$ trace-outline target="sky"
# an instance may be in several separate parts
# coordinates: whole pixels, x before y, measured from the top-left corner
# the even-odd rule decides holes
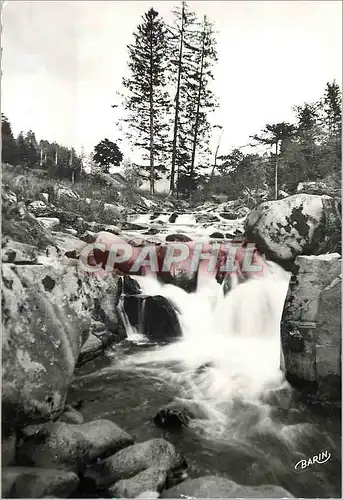
[[[82,145],[86,153],[90,153],[98,142],[105,137],[115,141],[120,136],[115,124],[121,111],[110,106],[119,103],[116,92],[121,90],[122,77],[127,74],[127,44],[132,43],[132,33],[140,22],[141,15],[153,6],[167,21],[172,21],[171,10],[178,1],[18,1],[8,0],[2,11],[2,97],[1,108],[10,120],[15,134],[32,129],[37,137],[75,147],[79,153]],[[317,99],[323,94],[326,82],[335,80],[342,85],[342,5],[340,1],[257,1],[188,1],[190,7],[200,17],[207,14],[218,32],[217,45],[219,60],[214,70],[215,78],[213,89],[219,98],[220,108],[216,113],[215,121],[224,127],[221,145],[223,152],[249,143],[249,136],[260,131],[266,123],[293,120],[292,106]],[[123,141],[121,148],[125,155],[135,159]]]

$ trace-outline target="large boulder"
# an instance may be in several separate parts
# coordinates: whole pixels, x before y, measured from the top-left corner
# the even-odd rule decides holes
[[[13,463],[15,459],[17,439],[16,431],[9,431],[5,433],[2,431],[1,442],[1,462],[2,468]]]
[[[134,498],[146,492],[151,493],[144,498],[151,498],[150,494],[153,492],[160,493],[165,485],[167,478],[167,471],[162,467],[156,467],[156,466],[147,469],[137,474],[131,478],[120,480],[108,488],[108,491],[112,498]]]
[[[39,427],[36,432],[26,437],[23,443],[19,448],[17,454],[17,458],[18,462],[24,465],[34,465],[40,467],[45,467],[58,469],[60,468],[78,472],[82,471],[86,465],[97,459],[107,457],[132,444],[134,439],[127,433],[110,420],[97,420],[87,423],[78,425],[61,422],[51,422]]]
[[[52,229],[60,225],[60,220],[56,217],[37,217],[37,219],[42,226],[47,229]]]
[[[145,296],[140,294],[138,295],[128,295],[123,297],[123,307],[129,320],[131,325],[140,329],[141,333],[153,340],[165,340],[174,339],[182,335],[180,324],[176,312],[174,308],[164,296]]]
[[[178,430],[184,427],[188,427],[190,420],[190,416],[186,410],[175,409],[171,407],[163,408],[156,414],[154,420],[155,424],[160,427],[173,430]]]
[[[284,361],[287,379],[295,386],[302,390],[304,395],[314,402],[339,403],[341,396],[341,267],[342,263],[339,254],[330,254],[321,256],[298,256],[295,262],[295,270],[291,279],[282,317],[281,330]]]
[[[82,346],[89,334],[93,311],[101,304],[101,297],[115,286],[115,279],[110,277],[106,279],[93,276],[87,276],[77,264],[77,261],[70,261],[72,265],[67,266],[60,261],[56,261],[49,265],[25,265],[3,264],[2,271],[3,288],[2,293],[2,317],[3,327],[2,350],[2,419],[5,428],[19,427],[34,421],[44,421],[57,416],[63,409],[68,387]]]
[[[44,215],[47,211],[47,206],[45,202],[41,200],[36,200],[32,202],[31,202],[28,207],[29,211],[33,213],[35,216]]]
[[[180,233],[175,233],[167,235],[165,241],[170,242],[187,242],[192,241],[192,238],[184,234]]]
[[[37,264],[38,258],[43,252],[39,252],[38,248],[33,245],[23,243],[13,240],[8,237],[3,237],[1,245],[2,249],[1,253],[2,263],[25,264]]]
[[[339,196],[340,196],[340,190],[337,188],[331,186],[323,181],[309,181],[307,182],[302,182],[298,184],[297,189],[297,193],[303,193],[315,195]]]
[[[245,232],[248,241],[256,243],[260,251],[270,258],[286,266],[292,263],[295,257],[302,254],[309,255],[317,255],[330,251],[340,251],[341,227],[340,201],[329,197],[304,194],[297,194],[281,200],[265,202],[256,207],[246,219]]]
[[[291,494],[281,487],[273,485],[247,486],[238,484],[224,477],[216,476],[206,476],[193,479],[189,479],[163,492],[161,498],[294,498]]]
[[[79,482],[79,478],[75,473],[67,471],[45,468],[23,467],[8,467],[2,469],[2,498],[44,498],[53,497],[68,498],[77,488]]]
[[[151,468],[158,468],[167,472],[186,466],[183,457],[178,453],[173,445],[163,439],[157,438],[125,448],[112,456],[89,466],[88,470],[85,472],[85,476],[94,483],[98,488],[108,486],[120,480],[131,478],[144,471]]]
[[[56,186],[54,189],[54,193],[56,200],[61,201],[65,200],[72,201],[78,201],[80,200],[80,196],[76,192],[69,188],[65,186]]]
[[[39,249],[45,249],[55,243],[49,230],[43,227],[43,226],[32,213],[29,212],[24,202],[15,202],[11,192],[2,190],[2,236],[7,236],[13,240],[26,244],[30,244],[35,246]]]

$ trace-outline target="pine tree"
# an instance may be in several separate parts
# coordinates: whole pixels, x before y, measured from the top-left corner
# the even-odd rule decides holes
[[[17,145],[13,135],[11,124],[8,119],[4,114],[1,114],[1,134],[2,140],[1,151],[2,162],[14,165],[17,163]]]
[[[21,131],[18,136],[16,141],[17,145],[18,161],[19,164],[26,167],[28,166],[29,150],[28,145],[25,139],[24,133]]]
[[[341,111],[342,101],[341,103],[342,96],[340,86],[334,81],[331,83],[327,83],[323,99],[321,100],[320,105],[324,130],[323,153],[323,162],[326,166],[325,170],[327,173],[331,170],[338,172],[342,171],[341,170],[342,126],[342,118]]]
[[[175,185],[175,177],[176,165],[178,165],[178,185],[179,183],[180,164],[184,164],[187,160],[188,156],[186,152],[185,138],[180,121],[180,108],[182,96],[184,90],[183,81],[186,77],[188,63],[192,60],[192,56],[194,49],[192,45],[194,34],[192,30],[196,20],[195,14],[189,10],[185,0],[182,0],[181,8],[177,7],[173,10],[174,18],[174,24],[168,28],[169,36],[169,46],[171,53],[170,61],[171,63],[170,79],[175,85],[174,113],[173,126],[172,155],[170,178],[170,191],[174,193]]]
[[[214,96],[209,87],[209,82],[213,79],[212,66],[217,60],[213,27],[206,16],[204,16],[201,35],[201,49],[198,60],[198,68],[193,78],[197,82],[196,109],[193,137],[191,165],[190,170],[190,175],[192,179],[194,174],[196,155],[196,151],[200,149],[209,153],[208,144],[211,128],[208,119],[208,112],[214,110],[216,106],[216,101]]]
[[[36,168],[40,165],[39,164],[40,157],[38,144],[35,135],[35,133],[31,130],[26,133],[25,137],[25,141],[27,146],[27,163],[30,168]]]
[[[275,146],[274,163],[274,184],[275,200],[279,199],[278,198],[279,184],[278,176],[279,172],[279,155],[284,151],[287,144],[290,139],[295,133],[295,126],[286,122],[282,122],[274,124],[267,124],[262,132],[262,137],[256,134],[251,137],[260,144]]]
[[[325,124],[327,125],[328,131],[330,137],[334,136],[336,137],[341,135],[341,121],[342,117],[341,104],[341,91],[339,85],[335,81],[331,83],[327,83],[324,96],[322,105],[323,107]]]
[[[208,143],[211,129],[208,119],[208,112],[214,109],[216,105],[216,101],[209,87],[209,83],[213,77],[211,69],[217,58],[215,48],[215,41],[212,25],[205,16],[202,24],[198,23],[194,13],[190,12],[184,1],[181,8],[174,11],[175,20],[174,26],[170,27],[171,37],[170,36],[172,54],[171,63],[171,71],[175,75],[174,80],[176,84],[174,125],[173,134],[173,149],[170,188],[173,192],[175,179],[175,171],[177,167],[177,192],[184,191],[189,194],[195,187],[196,181],[200,171],[198,167],[209,162],[209,155]],[[197,153],[204,153],[203,157],[197,162]]]
[[[168,131],[167,114],[169,107],[169,98],[166,88],[167,46],[166,27],[158,13],[152,7],[143,17],[143,22],[138,26],[134,35],[134,43],[128,46],[129,54],[129,61],[128,65],[131,73],[130,77],[122,80],[128,94],[124,100],[124,106],[130,115],[124,120],[129,126],[127,133],[129,138],[137,138],[133,144],[144,151],[142,156],[144,161],[148,161],[149,165],[145,164],[141,166],[146,178],[150,180],[150,193],[154,193],[155,180],[160,178],[160,174],[166,172],[166,162],[168,151]]]

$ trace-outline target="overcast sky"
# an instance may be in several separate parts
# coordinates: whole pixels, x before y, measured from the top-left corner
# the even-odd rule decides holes
[[[121,87],[121,80],[126,71],[127,55],[126,45],[132,42],[132,33],[139,22],[142,14],[152,6],[169,22],[171,8],[179,2],[171,1],[15,1],[9,0],[3,10],[2,110],[12,122],[14,133],[33,129],[38,139],[44,138],[80,149],[82,144],[89,153],[98,141],[106,137],[116,141],[118,136],[115,125],[117,111],[111,108],[111,104],[117,103],[116,93]],[[340,1],[189,1],[190,7],[201,17],[205,12],[216,25],[219,61],[216,68],[214,89],[220,99],[220,107],[215,120],[224,126],[223,149],[227,150],[247,143],[251,134],[256,133],[267,123],[292,120],[292,105],[317,99],[322,95],[326,82],[335,79],[341,86],[342,62],[342,7]]]

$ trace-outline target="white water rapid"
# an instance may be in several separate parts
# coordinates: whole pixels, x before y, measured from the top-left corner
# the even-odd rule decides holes
[[[263,277],[252,277],[244,283],[236,285],[224,298],[223,288],[212,278],[199,284],[196,292],[190,294],[172,285],[164,285],[151,277],[135,277],[146,295],[164,295],[177,309],[183,336],[178,340],[162,345],[150,341],[129,325],[126,315],[122,311],[129,341],[105,352],[110,361],[99,359],[90,372],[86,370],[77,380],[79,397],[86,400],[86,419],[111,418],[133,435],[138,442],[158,437],[164,437],[171,442],[185,455],[190,477],[220,475],[244,485],[280,485],[298,498],[340,498],[340,419],[327,412],[323,416],[306,408],[286,381],[280,367],[280,321],[290,276],[275,264],[269,263]],[[161,428],[154,424],[154,417],[166,406],[176,410],[185,410],[191,418],[183,429]],[[326,449],[332,458],[325,464],[298,470],[295,465]]]
[[[165,346],[160,346],[131,356],[122,364],[134,364],[136,369],[147,371],[179,388],[180,399],[198,407],[208,424],[206,428],[211,434],[223,431],[233,414],[235,402],[239,401],[257,406],[262,415],[268,410],[261,400],[268,392],[287,388],[280,366],[280,322],[284,301],[288,287],[289,275],[274,263],[267,263],[268,269],[264,277],[253,278],[235,287],[224,297],[223,288],[214,279],[200,284],[196,292],[190,294],[173,285],[164,285],[151,277],[137,277],[143,293],[149,295],[163,295],[174,305],[178,313],[183,335],[181,340]],[[136,332],[130,330],[129,335],[135,341],[140,340]]]

